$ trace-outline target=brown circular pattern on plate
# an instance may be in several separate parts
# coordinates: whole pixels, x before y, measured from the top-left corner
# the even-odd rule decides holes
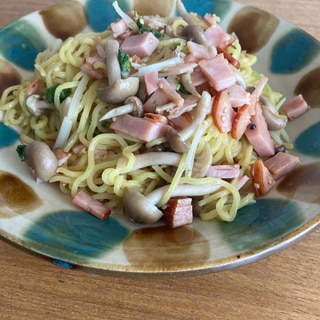
[[[175,7],[175,1],[169,0],[154,0],[150,1],[140,0],[134,0],[133,7],[133,9],[137,11],[140,15],[159,15],[164,17],[172,15],[173,11]]]
[[[23,214],[36,209],[42,204],[42,200],[38,196],[32,188],[16,176],[8,172],[0,171],[0,183],[1,187],[0,192],[0,207],[1,217],[11,216],[17,214]]]
[[[18,71],[8,62],[2,59],[0,59],[0,95],[2,95],[3,91],[7,88],[11,86],[16,85],[21,83],[21,77]]]
[[[265,46],[277,28],[279,24],[279,19],[269,13],[253,7],[248,6],[244,7],[238,11],[230,22],[227,29],[227,33],[235,33],[238,37],[240,42],[243,49],[250,53],[255,53]]]
[[[210,254],[210,246],[208,240],[197,230],[190,226],[185,226],[174,229],[170,229],[166,226],[159,227],[143,228],[133,231],[123,245],[124,252],[131,265],[144,266],[148,267],[152,266],[158,269],[165,269],[174,266],[178,267],[185,264],[197,262],[200,263],[207,261]]]
[[[295,89],[294,92],[295,94],[299,94],[301,93],[307,102],[311,107],[320,107],[320,67],[314,69],[302,77]]]
[[[62,3],[48,8],[40,11],[39,12],[48,31],[54,36],[63,40],[75,35],[82,31],[88,24],[87,18],[86,14],[85,9],[82,4],[76,1],[69,1],[71,2]]]
[[[319,183],[320,179],[320,161],[315,163],[309,164],[299,166],[298,168],[294,170],[281,181],[278,186],[277,189],[282,195],[290,199],[320,204],[320,187]]]

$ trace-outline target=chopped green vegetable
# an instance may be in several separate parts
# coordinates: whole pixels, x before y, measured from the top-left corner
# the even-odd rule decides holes
[[[176,90],[183,94],[188,94],[188,95],[190,94],[181,82],[177,79],[175,79],[175,82]]]
[[[164,37],[164,33],[156,29],[145,26],[145,24],[142,18],[136,13],[135,14],[135,21],[139,29],[139,33],[141,34],[147,32],[152,32],[155,37],[160,38]]]
[[[25,153],[26,145],[18,145],[16,149],[16,150],[21,161],[25,161],[26,160],[25,155]]]
[[[118,58],[120,66],[121,73],[124,75],[128,75],[129,74],[131,69],[130,56],[126,53],[120,48],[118,55]]]
[[[57,84],[51,87],[47,88],[46,93],[46,97],[49,103],[54,103],[54,100],[55,92],[57,88],[60,84]],[[60,92],[60,96],[59,97],[60,103],[66,99],[71,93],[71,89],[67,88],[68,89],[64,89]]]

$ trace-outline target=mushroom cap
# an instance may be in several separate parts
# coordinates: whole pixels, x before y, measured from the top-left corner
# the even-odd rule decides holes
[[[208,41],[207,37],[204,32],[202,28],[198,25],[196,24],[192,24],[194,25],[188,25],[183,28],[182,32],[182,36],[186,37],[189,41],[192,41],[206,46],[208,45]]]
[[[213,156],[212,153],[211,146],[206,142],[203,149],[200,154],[196,156],[196,161],[194,162],[192,174],[193,177],[204,177],[206,176],[210,166],[212,165]]]
[[[55,174],[58,167],[58,162],[56,157],[54,153],[46,143],[39,141],[34,141],[28,145],[25,150],[25,156],[27,165],[33,170],[37,178],[44,182],[46,182]]]
[[[142,101],[136,96],[130,96],[125,100],[125,104],[131,104],[133,107],[133,111],[130,113],[134,116],[138,117],[142,117],[144,113],[144,109]]]
[[[149,224],[157,222],[163,215],[162,211],[156,207],[153,203],[146,198],[146,197],[136,190],[132,189],[127,189],[124,193],[122,198],[123,202],[123,206],[125,211],[133,221],[140,223]]]
[[[187,152],[190,148],[190,143],[187,141],[183,140],[183,139],[178,131],[171,127],[169,127],[169,131],[168,129],[166,136],[166,139],[171,149],[176,152],[181,153]]]
[[[282,129],[286,126],[287,122],[277,115],[270,110],[267,106],[261,105],[262,111],[264,116],[267,123],[268,129],[272,131],[276,131]]]
[[[122,103],[128,98],[131,96],[135,96],[137,94],[139,87],[139,78],[135,77],[129,77],[125,79],[119,79],[113,82],[109,87],[103,88],[99,88],[97,91],[97,95],[99,99],[107,103],[112,104],[117,104]]]
[[[45,111],[47,109],[53,109],[55,108],[54,105],[46,101],[47,100],[42,100],[41,96],[36,94],[32,94],[26,98],[26,106],[30,113],[37,117],[41,116]]]

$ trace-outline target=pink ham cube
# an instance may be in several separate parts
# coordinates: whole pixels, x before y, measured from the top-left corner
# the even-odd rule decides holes
[[[122,50],[131,56],[137,55],[138,57],[142,58],[148,56],[149,56],[153,53],[157,46],[159,42],[159,41],[151,32],[147,32],[142,34],[134,35],[127,37],[126,37],[121,46]]]

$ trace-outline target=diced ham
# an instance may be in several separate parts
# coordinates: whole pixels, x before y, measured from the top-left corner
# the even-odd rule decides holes
[[[235,113],[231,106],[228,95],[228,91],[225,89],[226,90],[219,91],[215,97],[214,98],[212,106],[212,117],[215,125],[221,133],[223,133],[230,132],[232,128],[234,120],[235,114]]]
[[[75,195],[73,199],[73,203],[84,210],[90,213],[96,217],[102,220],[106,220],[109,216],[111,212],[111,210],[103,204],[89,195],[85,192],[81,190]]]
[[[168,100],[175,103],[178,107],[179,107],[183,106],[184,102],[184,100],[181,96],[176,90],[166,79],[162,78],[158,81],[159,88],[166,97],[167,95]]]
[[[83,65],[81,66],[81,70],[85,72],[93,77],[97,79],[101,79],[105,77],[106,77],[105,69],[103,68],[96,68],[95,65],[96,62],[101,62],[105,63],[105,59],[102,58],[98,56],[94,56],[96,57],[85,57],[83,61]]]
[[[45,139],[43,142],[47,144],[50,148],[50,149],[54,149],[53,148],[55,144],[56,140],[52,139]]]
[[[176,106],[168,111],[168,116],[167,114],[168,119],[173,119],[180,116],[185,113],[191,111],[197,105],[199,101],[199,98],[200,97],[191,95],[184,99],[184,103],[182,107],[178,107]]]
[[[105,45],[102,41],[101,36],[96,36],[94,39],[95,46],[97,50],[97,53],[99,57],[106,58],[106,49]]]
[[[246,182],[250,180],[251,179],[247,176],[245,175],[243,176],[237,181],[236,186],[237,190],[240,190],[246,183]]]
[[[166,27],[166,26],[165,22],[162,21],[155,16],[151,16],[145,15],[141,17],[143,18],[142,19],[146,25],[147,25],[151,28],[154,28],[158,30],[163,29]]]
[[[53,151],[58,161],[58,166],[61,166],[68,161],[72,154],[70,152],[66,152],[61,148],[57,148],[53,150]]]
[[[191,54],[195,59],[195,61],[198,61],[204,59],[208,59],[213,58],[215,54],[205,46],[192,41],[188,41],[187,44],[188,49]]]
[[[238,108],[244,105],[245,104],[250,104],[250,93],[245,90],[241,85],[236,84],[228,88],[229,98],[231,105],[234,108]]]
[[[128,26],[123,19],[121,19],[115,22],[111,23],[110,27],[113,33],[114,38],[116,38],[123,34],[129,30],[129,28]]]
[[[196,70],[191,74],[191,78],[192,84],[196,87],[202,85],[208,81],[208,79],[204,73],[200,70]]]
[[[169,126],[158,122],[154,122],[150,121],[146,118],[139,118],[126,114],[116,117],[115,119],[110,125],[110,129],[124,133],[137,138],[146,142],[151,141],[160,137],[164,137],[168,130]]]
[[[94,152],[94,158],[96,159],[103,160],[101,159],[106,159],[108,155],[108,150],[104,149],[95,149]]]
[[[168,226],[173,229],[181,226],[191,224],[193,220],[193,214],[192,199],[187,197],[183,197],[181,198],[171,198],[168,202],[166,208],[162,211],[164,215],[164,217]]]
[[[149,56],[153,53],[157,46],[159,42],[159,40],[150,32],[146,32],[146,33],[134,35],[126,37],[121,46],[122,50],[131,56],[136,55],[141,58],[148,56]]]
[[[217,25],[217,24],[220,20],[220,18],[213,14],[206,13],[204,16],[204,21],[208,23],[209,25],[213,26]]]
[[[265,161],[264,160],[264,164],[268,169],[274,178],[276,180],[277,180],[284,176],[297,167],[300,163],[299,157],[291,155],[287,153],[280,152],[270,158]]]
[[[147,95],[150,95],[155,92],[158,88],[158,71],[154,71],[149,73],[144,76],[145,83]]]
[[[261,157],[269,157],[274,155],[275,151],[274,144],[272,139],[268,130],[266,121],[262,113],[262,110],[260,104],[256,102],[255,114],[251,117],[252,123],[247,128],[245,132],[246,137],[257,153]]]
[[[180,75],[186,73],[193,72],[194,68],[198,67],[197,66],[197,63],[193,63],[180,63],[175,66],[171,67],[168,67],[168,68],[164,70],[166,75]]]
[[[229,66],[228,61],[224,58],[223,54],[219,54],[211,59],[207,60],[203,60],[199,61],[199,65],[203,73],[207,76],[209,81],[213,87],[216,91],[220,91],[230,87],[236,83],[236,76]]]
[[[144,116],[144,118],[152,122],[157,123],[168,124],[168,120],[167,117],[160,114],[150,113],[145,113]]]
[[[162,90],[158,87],[158,88],[147,100],[144,104],[144,108],[145,112],[148,112],[155,113],[156,108],[164,105],[168,103],[169,102],[169,98],[165,95],[164,95]]]
[[[222,44],[226,41],[229,41],[230,37],[230,35],[225,32],[220,25],[215,25],[206,29],[205,33],[210,43],[211,44],[215,47],[217,47]]]
[[[309,108],[308,104],[306,102],[301,94],[298,95],[291,99],[286,101],[281,107],[282,109],[286,114],[290,120],[291,120],[298,117],[308,110]]]
[[[84,144],[80,143],[79,144],[72,148],[72,152],[75,154],[79,154],[81,151],[86,150],[86,146]]]
[[[238,165],[212,165],[214,166],[210,166],[208,171],[207,174],[208,177],[211,177],[223,179],[230,179],[239,177],[240,173],[240,166]]]
[[[180,131],[189,126],[192,121],[192,118],[190,114],[188,113],[183,113],[183,114],[177,117],[173,118],[172,117],[169,121],[170,126],[171,126],[175,129],[179,131]]]
[[[141,65],[139,66],[145,65],[145,64],[141,58],[136,55],[132,55],[134,56],[131,56],[130,60],[132,64],[136,64]]]
[[[250,172],[252,180],[253,190],[256,197],[262,196],[266,194],[275,184],[275,180],[261,159],[255,161],[252,165],[250,169]]]
[[[98,56],[93,56],[89,57],[85,57],[84,59],[84,63],[89,63],[87,64],[93,65],[97,62],[100,62],[105,63],[105,58]]]
[[[41,78],[37,78],[27,87],[26,92],[26,98],[36,93],[39,87],[42,82],[42,79]]]

